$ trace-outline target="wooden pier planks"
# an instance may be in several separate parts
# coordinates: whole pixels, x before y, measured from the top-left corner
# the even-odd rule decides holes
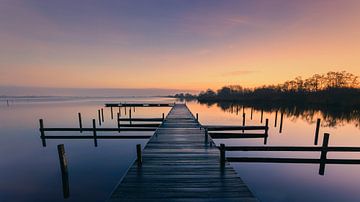
[[[232,167],[227,163],[222,168],[220,164],[219,150],[214,146],[210,147],[205,141],[204,130],[199,130],[199,125],[189,110],[186,105],[176,104],[172,109],[166,118],[163,124],[149,141],[143,151],[142,166],[138,167],[136,161],[131,167],[128,172],[113,192],[109,201],[257,201],[246,185],[236,173]]]

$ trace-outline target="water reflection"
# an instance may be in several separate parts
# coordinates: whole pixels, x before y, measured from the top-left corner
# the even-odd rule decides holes
[[[326,127],[335,127],[342,126],[346,124],[353,124],[355,127],[360,128],[360,112],[359,108],[351,108],[331,106],[326,107],[316,106],[292,105],[284,105],[272,104],[270,103],[265,105],[259,104],[252,104],[252,105],[233,102],[199,102],[201,105],[214,106],[214,105],[220,108],[225,112],[238,114],[241,107],[244,113],[246,108],[251,108],[251,120],[252,118],[253,110],[261,112],[261,116],[260,121],[262,123],[263,112],[271,113],[275,112],[275,119],[277,121],[277,116],[278,112],[283,113],[291,120],[301,119],[305,121],[310,124],[316,123],[316,117],[321,117],[322,121],[321,126]],[[276,128],[276,121],[275,120],[275,126]],[[282,126],[280,123],[280,128]]]

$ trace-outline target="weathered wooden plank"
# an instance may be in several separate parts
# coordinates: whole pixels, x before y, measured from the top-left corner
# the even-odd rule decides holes
[[[151,138],[142,153],[142,164],[139,168],[136,163],[133,164],[118,186],[114,189],[109,201],[257,201],[247,186],[228,163],[223,166],[220,165],[219,150],[205,141],[205,130],[199,130],[200,126],[194,117],[185,105],[175,105],[170,112],[160,127]],[[209,141],[215,145],[210,138]]]

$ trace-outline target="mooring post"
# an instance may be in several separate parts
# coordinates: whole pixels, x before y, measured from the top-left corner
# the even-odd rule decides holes
[[[64,173],[68,172],[67,165],[67,161],[65,153],[64,144],[61,144],[57,145],[58,152],[60,164],[62,174],[63,173]]]
[[[205,128],[205,143],[207,146],[208,142],[208,130],[209,129]]]
[[[320,125],[321,119],[319,118],[318,117],[316,125],[315,136],[314,145],[317,145],[318,144],[318,140]]]
[[[120,134],[120,113],[117,113],[117,123],[118,131]]]
[[[244,112],[242,118],[243,118],[242,123],[243,127],[246,127],[245,126],[245,118],[246,114]],[[244,128],[242,130],[243,134],[245,130],[244,129]]]
[[[253,117],[253,107],[251,107],[251,112],[250,117],[251,121]]]
[[[282,133],[283,121],[283,112],[281,112],[280,123],[279,133]]]
[[[220,146],[220,161],[221,165],[224,165],[225,163],[225,144],[221,143]]]
[[[82,119],[80,111],[78,114],[78,118],[79,122],[80,133],[82,133]]]
[[[277,127],[277,120],[278,114],[278,110],[276,110],[275,116],[275,120],[274,127]]]
[[[113,121],[113,107],[111,105],[110,109],[111,107],[111,118]]]
[[[98,121],[100,127],[101,125],[101,113],[99,109],[98,111]]]
[[[141,167],[142,163],[142,157],[141,148],[141,144],[137,144],[136,146],[137,154],[137,161],[138,167]]]
[[[129,113],[129,120],[130,126],[132,123],[132,119],[131,121],[132,117],[131,112],[131,108],[130,106]]]
[[[330,134],[328,133],[324,133],[323,141],[322,146],[320,161],[320,165],[319,172],[320,175],[324,175],[326,162],[328,147],[329,138]]]
[[[103,108],[101,108],[101,112],[102,122],[104,122],[104,112]]]
[[[263,109],[261,109],[261,118],[260,122],[263,123]]]
[[[39,119],[40,129],[39,127],[40,132],[40,136],[42,141],[42,146],[45,147],[46,147],[46,141],[44,128],[43,119]]]
[[[93,129],[94,143],[95,147],[97,147],[97,137],[96,128],[96,124],[95,119],[92,119]]]

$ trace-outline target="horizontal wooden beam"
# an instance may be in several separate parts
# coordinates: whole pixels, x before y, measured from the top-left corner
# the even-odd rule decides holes
[[[145,128],[150,127],[158,127],[162,124],[120,124],[120,126],[119,124],[120,128],[125,127],[132,127],[130,128],[135,127],[147,127]]]
[[[289,158],[264,158],[244,157],[228,157],[225,159],[229,162],[246,162],[273,163],[291,163],[310,164],[318,164],[322,163],[329,164],[360,164],[360,159],[326,159],[323,161],[319,159],[315,159]]]
[[[207,133],[212,137],[210,138],[216,139],[220,139],[237,138],[265,138],[269,136],[265,134],[258,134],[242,133]],[[228,148],[227,146],[226,148]]]
[[[154,131],[158,128],[156,127],[142,127],[134,128],[136,127],[127,128],[121,127],[123,128],[96,128],[96,131],[104,132],[113,131],[149,131]],[[58,128],[43,128],[39,130],[42,131],[78,131],[94,131],[94,128]]]
[[[223,126],[207,125],[203,125],[204,128],[208,129],[208,131],[218,131],[235,130],[265,130],[269,128],[265,126]]]
[[[331,152],[360,152],[360,147],[328,147],[324,148],[320,147],[298,146],[291,147],[283,146],[228,146],[224,148],[227,151],[304,151],[315,152],[319,152],[323,150]]]
[[[106,102],[105,107],[173,107],[174,105],[174,103],[107,103]]]
[[[164,120],[161,118],[130,118],[132,119],[126,118],[120,118],[119,121],[130,121],[145,122],[161,122]]]
[[[147,139],[151,137],[153,135],[135,135],[137,136],[127,135],[112,136],[108,136],[104,135],[106,136],[96,136],[96,139]],[[84,135],[78,135],[76,136],[48,136],[40,137],[43,139],[94,139],[94,136]]]

